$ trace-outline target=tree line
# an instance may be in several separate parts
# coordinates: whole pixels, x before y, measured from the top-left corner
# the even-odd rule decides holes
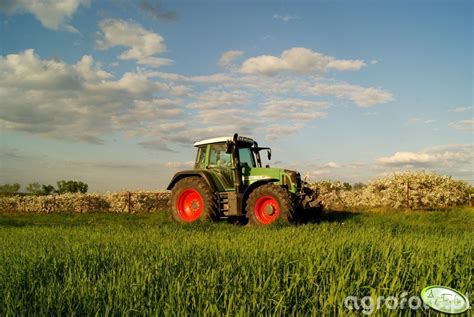
[[[34,195],[49,195],[53,194],[76,193],[86,193],[88,190],[88,184],[81,181],[67,180],[69,181],[61,180],[57,182],[56,188],[52,185],[48,185],[42,184],[35,182],[28,184],[25,188],[27,194]],[[11,195],[20,194],[21,185],[17,183],[12,184],[6,184],[0,185],[0,195],[5,196]]]

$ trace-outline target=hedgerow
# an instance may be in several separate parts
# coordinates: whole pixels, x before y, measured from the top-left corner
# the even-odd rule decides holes
[[[450,176],[442,176],[434,173],[420,172],[407,172],[394,174],[373,180],[365,187],[350,191],[344,183],[337,181],[322,181],[311,183],[310,186],[320,191],[320,197],[326,209],[336,210],[345,209],[385,208],[392,209],[433,209],[460,206],[468,204],[473,188],[464,181],[454,179]],[[84,213],[92,212],[135,213],[151,212],[166,209],[169,198],[169,192],[165,191],[154,192],[146,191],[137,191],[133,192],[123,191],[114,193],[98,194],[69,194],[41,196],[25,195],[20,195],[0,198],[0,211],[11,212],[43,213],[68,212]]]
[[[84,213],[91,212],[137,213],[150,212],[166,208],[169,195],[169,192],[149,192],[142,191],[138,192],[121,192],[101,194],[94,193],[92,194],[68,193],[59,195],[37,196],[18,196],[4,197],[0,199],[0,210],[4,211],[13,212],[41,213],[68,212]]]
[[[446,208],[465,205],[469,202],[472,187],[464,181],[454,179],[450,176],[444,176],[433,173],[423,172],[424,171],[397,173],[373,180],[366,187],[355,190],[347,190],[342,182],[334,181],[322,181],[311,184],[312,187],[318,189],[325,207],[329,209],[335,209],[348,208],[352,209],[377,208],[402,209],[427,209]]]

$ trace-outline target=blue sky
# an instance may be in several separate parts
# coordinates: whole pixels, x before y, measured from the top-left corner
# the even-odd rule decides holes
[[[400,170],[422,169],[450,175],[473,183],[473,1],[169,1],[40,1],[10,0],[0,4],[0,121],[2,129],[1,164],[1,182],[53,183],[61,179],[78,179],[89,183],[91,191],[164,188],[175,171],[189,167],[194,158],[193,140],[236,133],[248,135],[273,148],[273,165],[297,169],[314,180],[335,179],[352,182],[363,181]]]

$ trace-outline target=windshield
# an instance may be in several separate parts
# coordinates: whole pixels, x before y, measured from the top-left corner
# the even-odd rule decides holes
[[[255,162],[255,160],[252,151],[249,149],[251,148],[239,148],[239,156],[242,167],[243,166],[248,165],[246,166],[252,167],[256,167]]]
[[[219,144],[211,144],[210,149],[209,166],[231,167],[232,163],[231,159],[231,155],[228,153],[226,153],[226,148],[225,144],[221,144],[217,143]]]

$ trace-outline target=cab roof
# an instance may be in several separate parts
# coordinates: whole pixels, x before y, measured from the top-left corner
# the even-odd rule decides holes
[[[217,143],[222,143],[228,141],[232,141],[234,137],[230,136],[224,136],[220,137],[212,138],[194,142],[194,146],[198,146],[203,145]],[[255,141],[253,139],[246,137],[239,136],[238,139],[238,141],[246,143],[253,144]]]

